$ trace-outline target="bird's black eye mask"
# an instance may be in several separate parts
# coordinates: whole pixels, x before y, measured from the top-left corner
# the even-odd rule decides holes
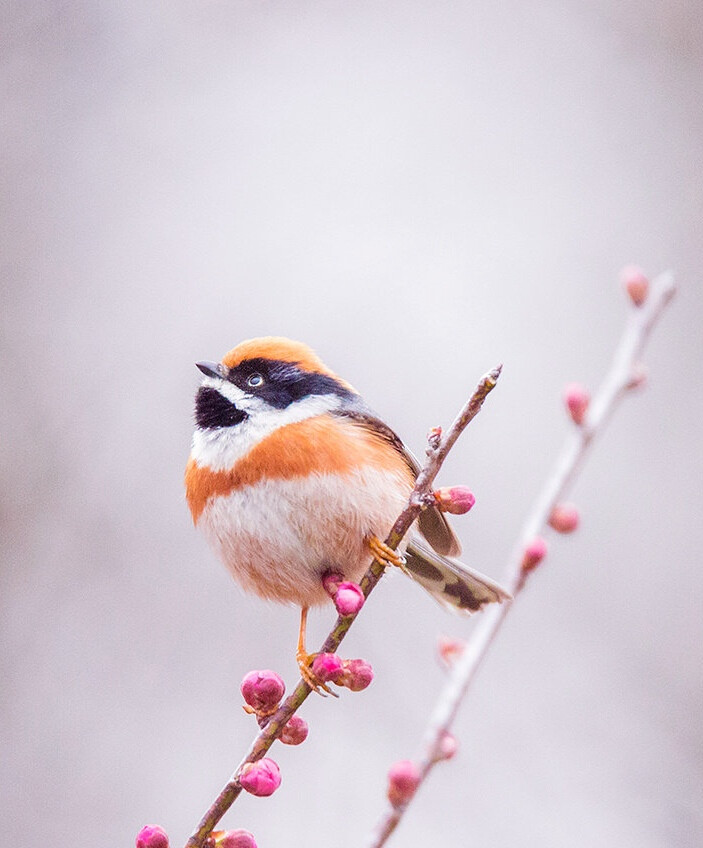
[[[355,395],[333,377],[324,374],[312,373],[300,368],[296,363],[260,358],[252,358],[244,361],[228,372],[227,379],[243,391],[262,400],[269,405],[278,409],[284,409],[293,403],[311,395],[326,395],[333,394],[343,398],[350,398]]]

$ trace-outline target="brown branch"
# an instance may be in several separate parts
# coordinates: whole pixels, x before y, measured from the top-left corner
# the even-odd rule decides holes
[[[636,380],[640,357],[652,328],[675,293],[674,275],[668,272],[661,275],[653,282],[649,296],[642,307],[632,309],[611,366],[582,424],[568,440],[523,527],[507,565],[505,584],[515,599],[524,587],[529,572],[522,567],[524,548],[544,531],[553,510],[572,486],[594,439],[602,430],[617,404]],[[514,602],[509,604],[493,604],[486,608],[462,653],[452,666],[449,677],[437,700],[426,729],[419,762],[420,784],[424,781],[433,767],[440,759],[440,742],[451,726],[462,702],[494,638]],[[387,807],[367,843],[368,848],[381,848],[395,829],[407,809],[407,804]]]
[[[501,372],[500,365],[482,378],[473,394],[443,438],[436,432],[431,435],[427,452],[427,459],[418,476],[407,506],[395,522],[386,540],[386,544],[395,549],[427,504],[433,482],[449,451],[465,428],[478,413],[486,397],[495,386]],[[201,848],[212,831],[243,790],[238,779],[243,767],[262,758],[280,735],[285,725],[309,695],[312,690],[302,679],[291,694],[272,716],[265,727],[257,734],[244,758],[204,815],[187,842],[185,848]],[[357,616],[338,617],[335,625],[325,640],[320,652],[335,652]],[[384,565],[374,560],[359,585],[367,598],[384,574]]]

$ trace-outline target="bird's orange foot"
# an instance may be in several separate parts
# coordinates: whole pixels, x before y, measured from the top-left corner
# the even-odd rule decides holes
[[[328,687],[325,682],[319,679],[312,670],[312,665],[317,654],[309,654],[303,650],[299,650],[296,655],[297,662],[302,678],[311,689],[318,694],[324,697],[328,694],[338,698],[338,694]]]
[[[391,565],[403,568],[406,562],[405,558],[396,551],[391,548],[376,536],[369,536],[366,541],[374,557],[385,566]]]

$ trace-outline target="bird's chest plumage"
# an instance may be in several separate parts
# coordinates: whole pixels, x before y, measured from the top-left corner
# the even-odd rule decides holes
[[[390,445],[353,423],[323,415],[282,427],[258,443],[229,470],[213,471],[191,459],[186,474],[187,497],[194,519],[242,587],[265,597],[305,605],[323,602],[326,597],[319,578],[326,570],[338,570],[351,580],[359,580],[372,559],[364,540],[371,535],[384,536],[405,504],[413,479],[402,457]]]

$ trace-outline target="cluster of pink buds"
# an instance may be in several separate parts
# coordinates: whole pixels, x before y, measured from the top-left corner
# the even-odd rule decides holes
[[[169,841],[166,832],[160,827],[156,825],[147,825],[142,828],[136,838],[136,848],[169,848]]]
[[[433,493],[437,505],[441,511],[453,514],[465,514],[475,505],[475,497],[471,491],[465,486],[442,487]]]
[[[272,670],[256,670],[250,672],[243,678],[240,689],[246,703],[244,707],[245,711],[255,714],[261,726],[265,726],[270,716],[277,710],[285,692],[285,685],[281,677]],[[306,722],[298,716],[292,716],[285,726],[280,737],[284,744],[296,745],[302,743],[308,735],[308,727]]]
[[[322,577],[323,586],[332,599],[339,615],[344,616],[356,615],[361,609],[365,601],[365,597],[359,585],[353,582],[344,580],[342,575],[333,572],[329,572]]]
[[[389,770],[387,796],[391,804],[395,807],[407,804],[413,797],[419,785],[421,778],[418,767],[412,761],[403,760],[395,763]]]
[[[241,829],[224,831],[213,831],[204,843],[205,848],[258,848],[253,835],[248,831]],[[141,829],[136,839],[136,848],[169,848],[169,841],[165,832],[160,826],[148,825]]]
[[[241,829],[236,830],[220,831],[213,831],[209,838],[205,843],[206,848],[257,848],[255,840],[252,834],[248,831]]]
[[[353,691],[361,691],[368,687],[373,679],[373,670],[370,664],[362,659],[351,659],[343,660],[335,653],[320,653],[315,656],[311,669],[316,678],[323,682],[331,682],[339,686],[343,686]]]

